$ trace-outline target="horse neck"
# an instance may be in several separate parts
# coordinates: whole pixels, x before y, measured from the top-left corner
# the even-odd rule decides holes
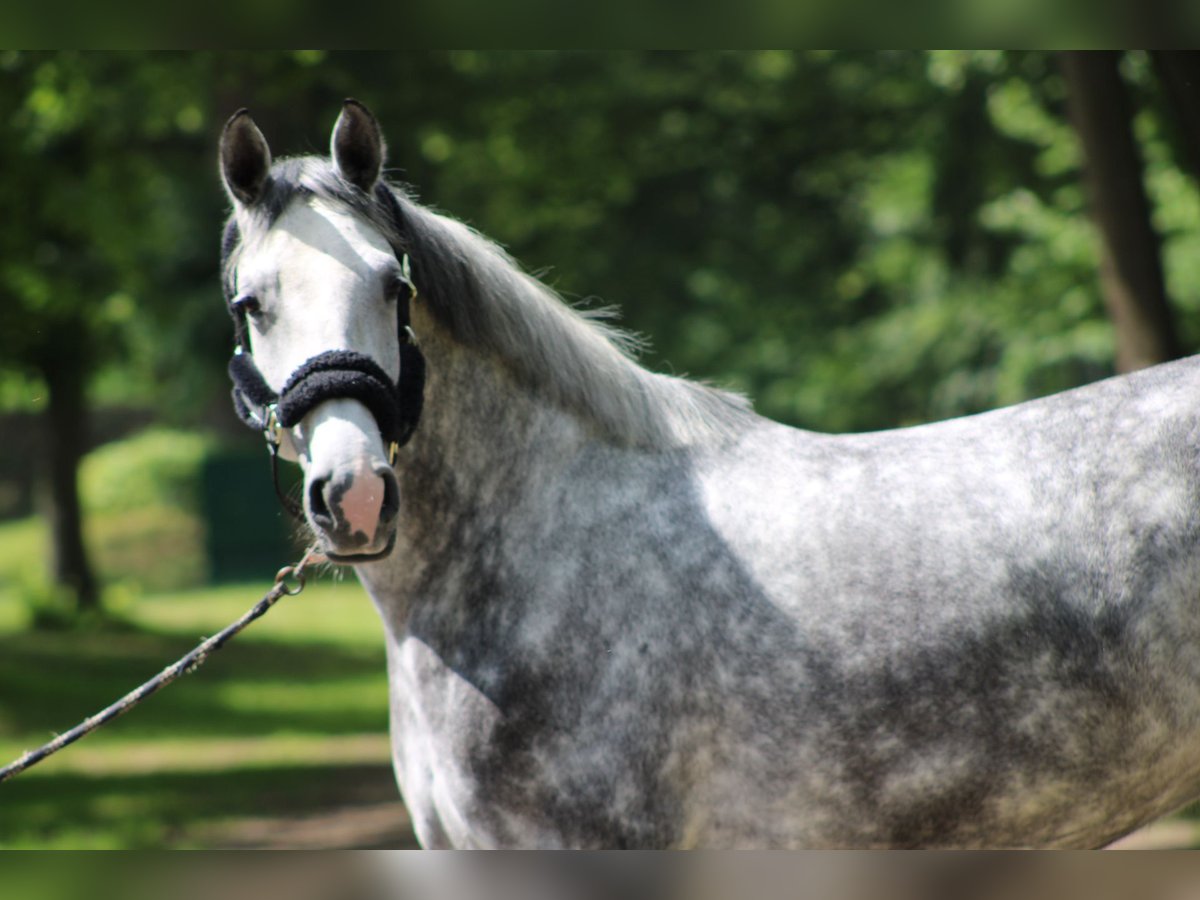
[[[542,484],[548,468],[564,466],[592,436],[587,428],[535,385],[524,385],[505,362],[459,343],[429,317],[414,309],[414,324],[427,360],[427,378],[422,418],[412,442],[402,452],[397,465],[401,494],[401,542],[409,543],[409,551],[424,556],[443,544],[463,519],[509,508],[532,485]]]

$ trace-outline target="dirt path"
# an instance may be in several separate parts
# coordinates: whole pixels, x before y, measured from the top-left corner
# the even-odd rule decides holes
[[[261,849],[409,849],[417,847],[409,815],[399,796],[390,765],[343,767],[330,775],[320,798],[303,808],[286,810],[285,798],[278,798],[278,806],[267,797],[264,808],[282,810],[274,815],[240,817],[200,827],[180,837],[186,843],[216,848]]]
[[[1123,838],[1106,848],[1113,850],[1142,850],[1187,849],[1195,848],[1200,842],[1200,823],[1187,819],[1168,819],[1145,827]]]
[[[262,849],[409,849],[417,847],[407,813],[402,803],[395,801],[336,809],[304,816],[251,818],[238,820],[213,829],[207,836],[215,845],[227,848]]]

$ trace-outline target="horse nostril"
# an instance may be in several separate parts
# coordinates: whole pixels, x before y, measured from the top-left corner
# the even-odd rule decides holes
[[[322,478],[315,478],[310,482],[308,490],[309,510],[314,520],[323,525],[332,524],[333,519],[325,497],[325,491],[328,484],[328,479]]]
[[[399,509],[399,494],[397,481],[391,470],[380,473],[384,486],[384,494],[379,514],[380,524],[386,524],[390,522],[397,516]]]

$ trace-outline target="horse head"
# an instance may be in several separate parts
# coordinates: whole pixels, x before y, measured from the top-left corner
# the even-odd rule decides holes
[[[398,207],[380,176],[386,149],[376,120],[366,108],[348,99],[333,128],[330,158],[306,157],[273,161],[267,142],[246,111],[239,111],[227,122],[220,142],[220,168],[233,207],[223,247],[226,298],[237,329],[238,346],[231,364],[235,404],[243,420],[264,432],[274,453],[300,463],[304,474],[303,512],[327,555],[336,562],[362,562],[388,555],[394,539],[399,502],[397,479],[393,470],[396,449],[411,434],[419,408],[419,385],[414,412],[410,382],[421,362],[407,326],[408,303],[413,293],[405,256],[398,250]]]

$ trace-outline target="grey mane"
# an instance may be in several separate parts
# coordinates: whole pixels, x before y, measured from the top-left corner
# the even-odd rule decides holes
[[[525,272],[501,248],[462,223],[419,206],[404,189],[380,181],[372,197],[342,179],[326,158],[297,156],[275,162],[260,200],[241,225],[266,232],[295,197],[312,196],[343,204],[372,223],[399,253],[408,253],[417,288],[432,315],[457,341],[495,356],[532,389],[545,391],[557,402],[593,426],[608,440],[624,446],[660,449],[728,440],[755,418],[744,398],[694,382],[650,372],[633,361],[637,338],[605,321],[612,313],[605,310],[580,310],[567,305],[554,291]],[[233,295],[231,277],[244,236],[231,217],[227,225],[223,251],[226,291]]]

